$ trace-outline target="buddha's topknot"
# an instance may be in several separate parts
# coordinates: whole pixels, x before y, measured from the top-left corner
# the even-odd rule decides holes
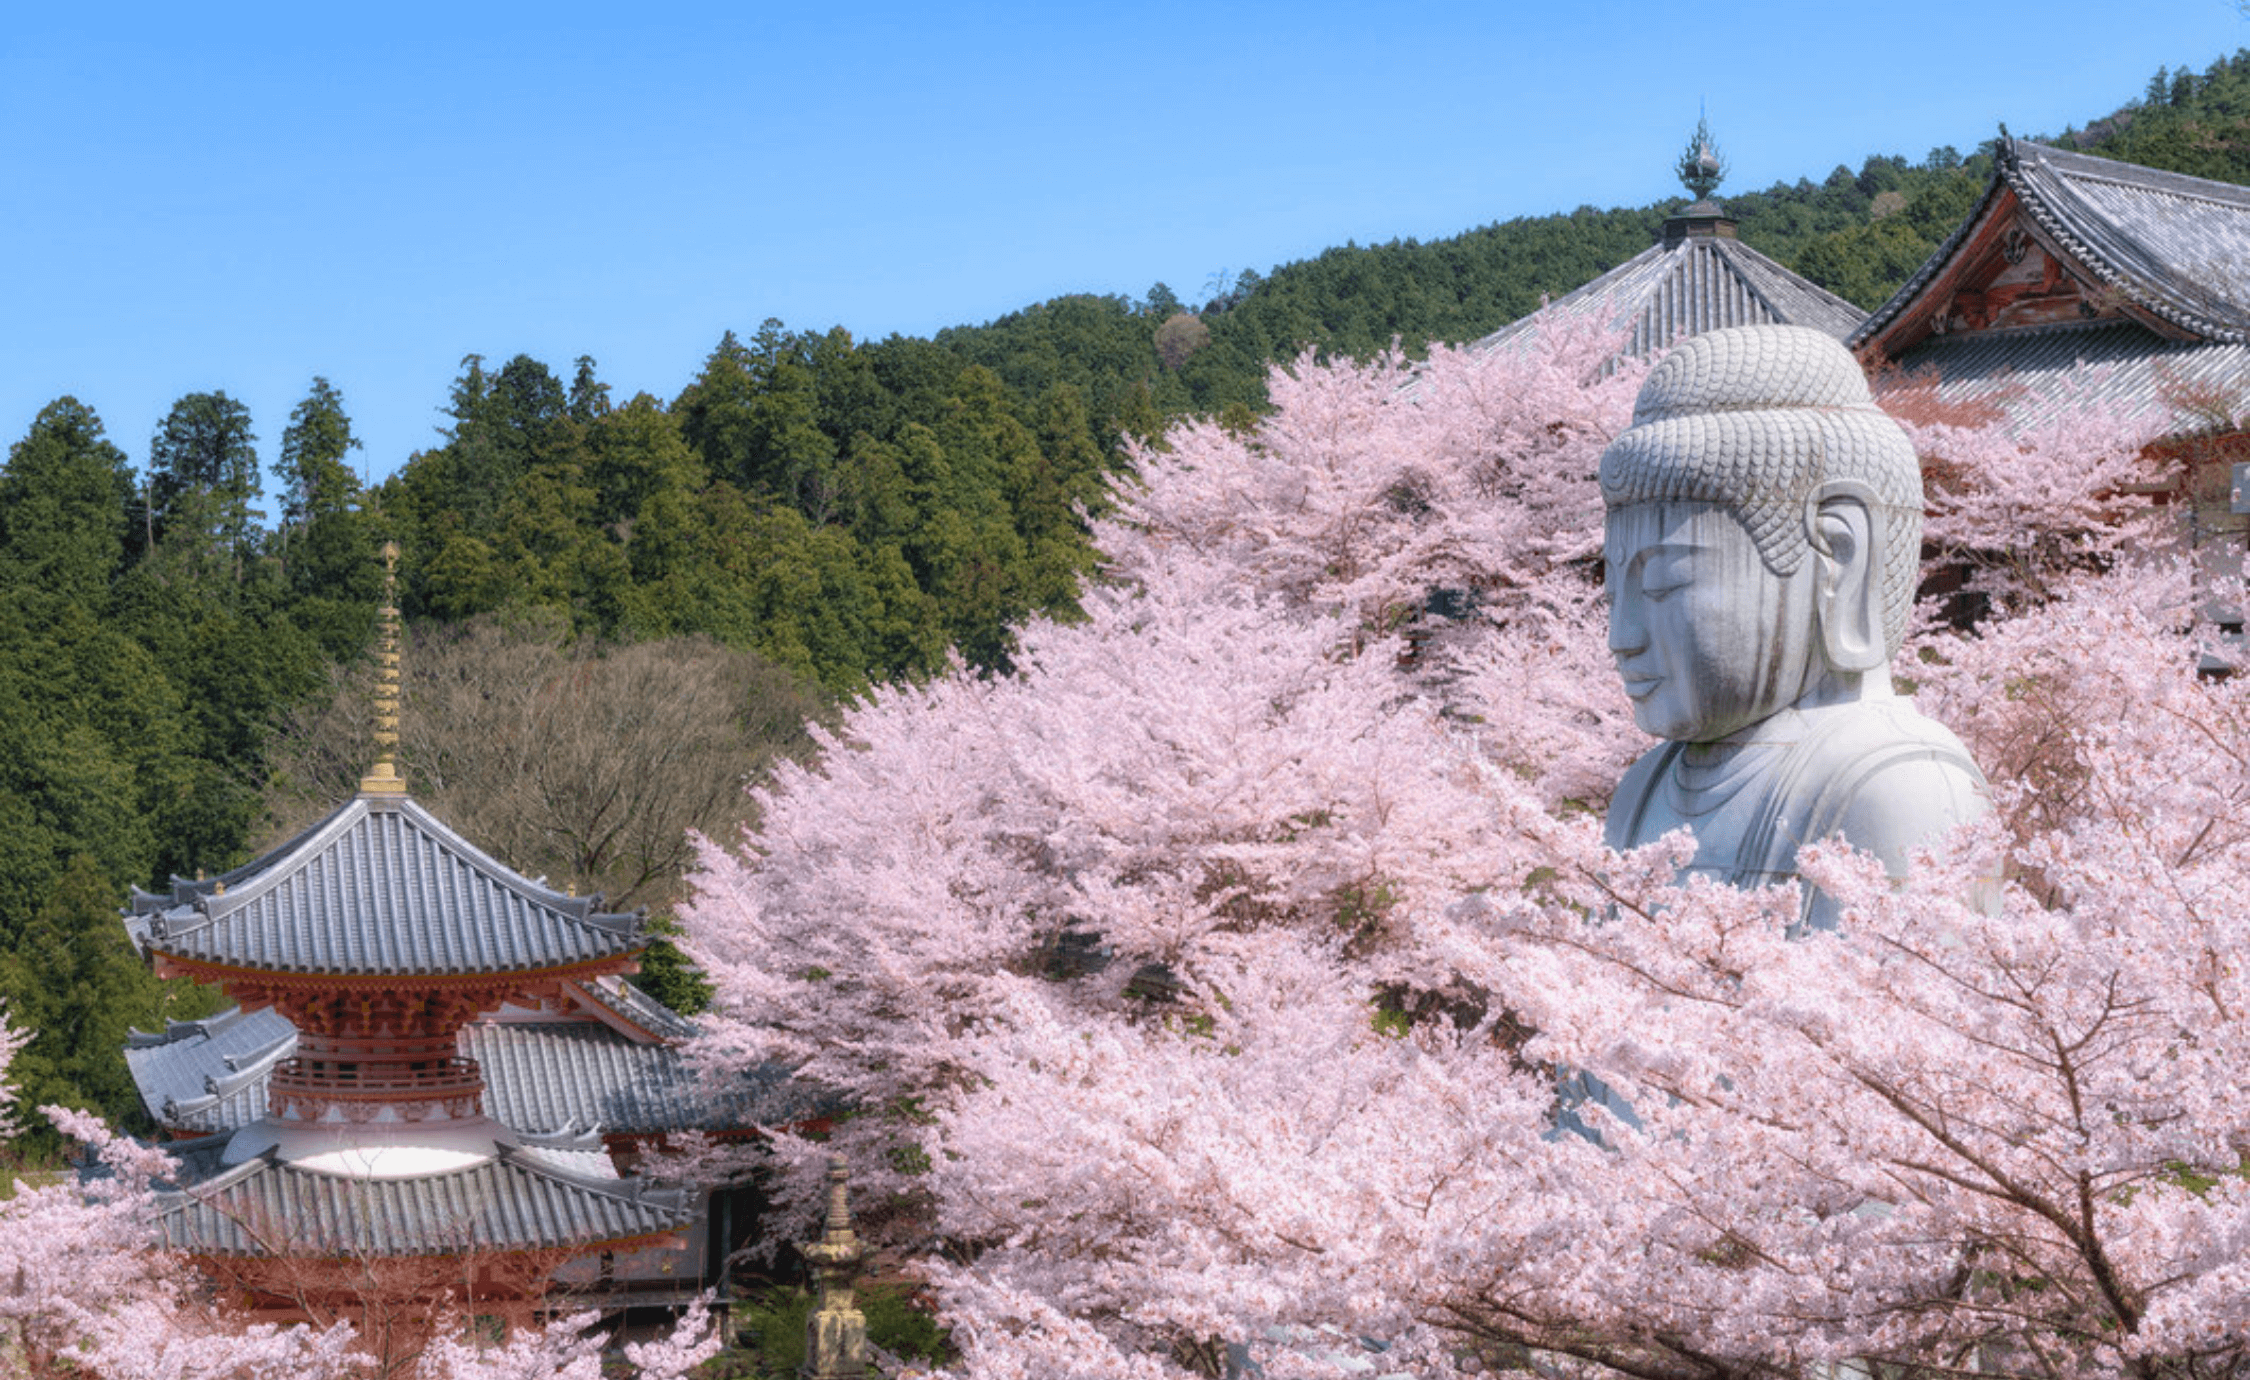
[[[1804,501],[1824,482],[1853,479],[1867,485],[1887,514],[1885,550],[1875,554],[1881,565],[1886,644],[1895,649],[1905,634],[1918,572],[1923,497],[1918,461],[1901,428],[1875,405],[1858,362],[1835,340],[1815,329],[1754,325],[1692,336],[1653,367],[1637,398],[1632,426],[1607,448],[1598,475],[1606,505],[1613,509],[1642,503],[1701,502],[1723,505],[1738,514],[1769,569],[1786,576],[1798,567],[1810,545],[1804,526]]]

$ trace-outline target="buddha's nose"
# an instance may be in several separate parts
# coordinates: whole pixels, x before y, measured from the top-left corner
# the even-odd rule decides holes
[[[1640,614],[1639,601],[1627,595],[1613,595],[1608,630],[1608,646],[1614,656],[1621,659],[1646,649],[1647,641],[1645,623]]]

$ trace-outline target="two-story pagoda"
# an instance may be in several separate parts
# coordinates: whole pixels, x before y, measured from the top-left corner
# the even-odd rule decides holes
[[[625,1254],[672,1242],[700,1214],[679,1194],[618,1173],[597,1139],[524,1135],[489,1113],[485,1072],[463,1049],[463,1028],[495,1013],[571,1010],[616,987],[646,947],[640,915],[602,912],[597,898],[575,898],[522,876],[465,839],[409,797],[390,760],[396,743],[397,613],[387,608],[377,765],[355,798],[294,839],[222,877],[174,881],[168,896],[136,891],[125,924],[159,974],[218,985],[264,1025],[293,1032],[293,1044],[249,1061],[265,1106],[183,1157],[182,1182],[161,1217],[163,1236],[275,1315],[358,1312],[371,1277],[412,1278],[412,1270],[373,1268],[439,1260],[459,1303],[486,1312],[537,1300],[557,1270],[577,1256]]]

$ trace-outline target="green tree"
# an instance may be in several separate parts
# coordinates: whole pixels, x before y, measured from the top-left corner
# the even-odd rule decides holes
[[[591,424],[610,411],[610,387],[596,377],[596,362],[591,356],[581,355],[575,361],[575,371],[568,395],[567,410],[572,419],[582,424]]]
[[[750,352],[730,329],[707,357],[702,370],[673,403],[671,411],[679,420],[683,437],[715,476],[738,483],[747,470],[751,447],[749,414],[756,390]]]
[[[34,911],[12,951],[0,957],[0,996],[12,1022],[37,1032],[9,1069],[22,1101],[31,1105],[59,1104],[95,1110],[131,1130],[150,1125],[121,1052],[134,1026],[162,1029],[166,1018],[207,1014],[213,1007],[212,997],[156,980],[133,950],[117,918],[122,892],[95,858],[81,854],[70,859]],[[59,1148],[59,1140],[43,1126],[18,1142],[18,1149],[35,1155]]]
[[[221,391],[186,395],[178,400],[152,436],[149,465],[149,536],[152,552],[170,546],[167,570],[174,577],[215,584],[223,577],[239,582],[250,550],[259,473],[250,415],[245,405]]]
[[[158,850],[141,786],[126,755],[68,707],[19,693],[0,698],[11,709],[11,720],[0,736],[0,781],[9,787],[8,805],[0,815],[8,826],[4,860],[0,860],[0,893],[8,904],[7,926],[13,944],[21,943],[14,932],[53,884],[63,860],[79,852],[92,855],[107,876],[150,879]]]
[[[844,461],[838,466],[837,516],[859,541],[870,546],[901,542],[909,537],[920,516],[898,445],[863,435],[856,437]]]
[[[341,659],[354,654],[367,643],[379,594],[374,525],[361,484],[347,457],[360,447],[339,394],[326,378],[315,376],[307,396],[295,408],[283,436],[275,471],[284,499],[283,518],[274,543],[289,589],[291,618],[316,638],[328,659]]]
[[[791,505],[817,526],[834,517],[836,497],[836,439],[823,429],[820,382],[807,341],[788,332],[779,320],[767,319],[748,348],[729,331],[706,362],[705,370],[673,405],[689,445],[702,457],[711,474],[744,489]]]
[[[2103,156],[2222,181],[2250,184],[2250,49],[2215,62],[2200,76],[2188,68],[2158,68],[2141,103],[2096,122],[2078,143]]]
[[[482,357],[472,354],[463,359],[463,371],[453,386],[449,411],[455,422],[447,435],[446,500],[472,534],[488,530],[517,482],[572,437],[566,391],[544,364],[524,354],[513,357],[495,374],[485,373]]]
[[[622,407],[600,414],[587,430],[588,460],[587,481],[594,489],[594,519],[614,534],[629,550],[641,527],[644,510],[661,494],[693,494],[708,482],[705,466],[686,441],[677,418],[646,394],[639,394]]]
[[[421,602],[426,611],[442,619],[459,620],[497,609],[509,595],[503,574],[490,544],[480,538],[456,532],[444,539],[442,544],[414,566],[422,593]]]
[[[1882,304],[1903,280],[1925,261],[1937,242],[1917,232],[1903,217],[1895,216],[1824,236],[1809,243],[1790,266],[1795,272],[1869,311]]]
[[[885,386],[872,356],[858,347],[842,327],[817,336],[808,334],[800,338],[800,356],[813,378],[820,427],[841,451],[858,436],[883,437],[894,433],[902,417],[901,400]]]
[[[295,406],[283,435],[274,475],[282,487],[284,530],[306,526],[318,516],[347,510],[359,501],[361,486],[347,459],[351,451],[362,449],[338,392],[326,377],[315,376],[306,397]]]
[[[493,547],[497,564],[494,572],[507,602],[524,606],[546,606],[567,612],[578,626],[607,631],[614,628],[620,613],[620,589],[630,578],[629,563],[617,540],[595,521],[598,492],[586,482],[585,466],[574,459],[537,468],[519,480],[501,513]]]
[[[1019,453],[1019,468],[1012,482],[1018,528],[1027,546],[1026,590],[1033,605],[1051,613],[1075,613],[1079,580],[1094,569],[1095,555],[1081,514],[1100,510],[1106,500],[1107,463],[1094,437],[1082,396],[1073,386],[1057,385],[1038,400],[1036,450]]]
[[[949,640],[975,665],[1006,670],[1013,641],[1009,628],[1035,606],[1028,580],[1028,552],[1016,519],[1017,486],[1033,479],[1042,463],[1035,436],[1014,412],[999,378],[978,366],[963,372],[934,432],[943,463],[931,466],[923,477],[925,522],[906,548],[937,606]]]
[[[124,558],[128,515],[134,488],[124,453],[105,439],[99,417],[75,398],[64,397],[42,409],[24,438],[11,447],[5,471],[0,471],[0,582],[100,611],[108,605],[110,583]]]

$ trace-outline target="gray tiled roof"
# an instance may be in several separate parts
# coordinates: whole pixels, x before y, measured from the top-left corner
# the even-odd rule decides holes
[[[593,1180],[559,1172],[539,1158],[504,1147],[493,1161],[450,1173],[394,1180],[352,1178],[300,1170],[269,1156],[257,1157],[193,1186],[167,1194],[157,1220],[167,1246],[203,1254],[251,1257],[273,1254],[369,1256],[452,1254],[467,1249],[529,1249],[585,1246],[681,1231],[693,1220],[693,1207],[679,1191],[650,1189],[640,1180]]]
[[[462,1028],[459,1048],[481,1066],[489,1114],[518,1133],[536,1137],[571,1131],[634,1135],[693,1129],[717,1131],[802,1120],[824,1109],[776,1065],[728,1096],[706,1093],[675,1042],[638,1041],[593,1019],[474,1022]],[[165,1036],[139,1036],[125,1054],[144,1103],[160,1125],[195,1135],[234,1131],[266,1115],[268,1078],[275,1063],[295,1052],[296,1029],[272,1010],[246,1013],[237,1008],[205,1021],[175,1023]],[[646,1008],[647,1024],[663,1023],[691,1035],[693,1025],[636,989],[628,1000]]]
[[[676,1040],[689,1038],[697,1031],[694,1024],[636,986],[620,978],[607,976],[577,984],[577,989],[605,1009],[660,1038]]]
[[[267,1078],[274,1064],[294,1053],[298,1031],[282,1014],[269,1008],[250,1012],[237,1007],[200,1021],[172,1022],[160,1036],[135,1031],[124,1052],[128,1067],[149,1113],[162,1126],[205,1132],[233,1129],[265,1114]]]
[[[2004,192],[2013,191],[2024,209],[2062,250],[2134,306],[2206,340],[2239,344],[2250,340],[2250,188],[2151,169],[2016,139],[2002,139],[1993,180],[1978,207],[1896,294],[1860,326],[1849,343],[1857,345],[1887,326],[1929,286]]]
[[[1638,358],[1660,352],[1684,337],[1726,327],[1757,324],[1793,324],[1814,328],[1843,340],[1865,317],[1861,309],[1802,278],[1736,239],[1694,234],[1658,244],[1551,304],[1547,310],[1567,321],[1593,316],[1613,328],[1631,332],[1626,352]],[[1476,342],[1472,349],[1488,350],[1525,334],[1539,317],[1523,318]]]
[[[523,877],[477,848],[411,799],[377,802],[361,796],[288,844],[222,877],[199,881],[175,879],[170,898],[136,891],[126,924],[137,945],[172,956],[261,971],[357,976],[536,971],[628,955],[645,947],[639,915],[597,913],[598,898],[574,898]]]
[[[653,1133],[694,1129],[721,1130],[799,1119],[812,1111],[778,1067],[730,1096],[705,1093],[676,1045],[636,1043],[595,1022],[495,1022],[475,1023],[463,1029],[461,1048],[485,1070],[490,1114],[510,1127],[528,1131],[552,1131],[570,1127],[593,1128],[610,1133]]]
[[[2134,322],[2113,320],[2051,327],[1928,337],[1907,350],[1896,363],[1906,377],[1936,371],[1938,397],[1947,403],[1988,402],[2003,412],[2002,424],[2014,431],[2035,427],[2088,402],[2102,403],[2130,418],[2153,413],[2172,426],[2176,401],[2198,395],[2239,399],[2250,389],[2250,345],[2168,340]]]

